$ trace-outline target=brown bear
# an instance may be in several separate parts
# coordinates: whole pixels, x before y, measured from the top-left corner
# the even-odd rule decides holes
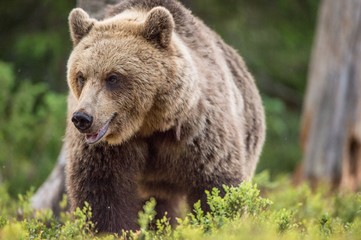
[[[160,215],[166,211],[172,217],[179,199],[185,198],[191,207],[197,200],[201,200],[206,211],[205,190],[224,185],[236,185],[252,177],[264,142],[265,133],[264,112],[260,96],[254,81],[241,57],[216,34],[177,1],[173,0],[124,0],[111,8],[108,17],[101,21],[90,18],[81,8],[74,9],[69,16],[70,32],[74,47],[68,62],[67,80],[70,90],[68,105],[68,122],[65,140],[67,151],[67,188],[72,208],[81,207],[86,200],[92,208],[92,220],[100,232],[119,232],[123,229],[137,229],[137,213],[146,199],[153,197],[157,200],[157,210]]]

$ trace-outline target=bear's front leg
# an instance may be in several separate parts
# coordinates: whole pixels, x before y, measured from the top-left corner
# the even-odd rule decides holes
[[[78,144],[68,145],[68,151],[67,182],[69,198],[73,210],[77,207],[82,207],[84,202],[88,202],[92,209],[92,221],[95,225],[98,232],[106,232],[119,233],[123,230],[137,229],[137,216],[142,206],[142,202],[137,193],[136,183],[135,179],[139,171],[142,162],[144,162],[144,156],[141,144],[128,143],[120,146],[111,146],[107,144],[102,144],[90,145],[78,142]]]

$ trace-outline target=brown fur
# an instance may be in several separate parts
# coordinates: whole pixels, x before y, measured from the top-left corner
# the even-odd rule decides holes
[[[174,203],[185,195],[190,206],[199,199],[205,200],[204,190],[224,185],[235,185],[252,177],[263,145],[265,133],[264,114],[261,100],[253,79],[239,55],[218,36],[175,0],[124,0],[110,10],[108,18],[100,22],[89,18],[83,10],[76,9],[71,12],[69,19],[74,48],[68,63],[68,81],[71,92],[68,102],[68,124],[65,141],[68,153],[67,178],[68,191],[72,207],[82,206],[85,200],[93,207],[93,219],[99,231],[119,232],[123,229],[136,229],[137,214],[145,200],[153,196],[159,201],[158,211],[167,211],[173,216]],[[92,127],[80,133],[70,121],[73,112],[85,112],[93,117]],[[109,130],[97,144],[86,144],[85,135],[99,130],[109,120]],[[109,76],[115,73],[117,77],[116,84],[110,84]]]

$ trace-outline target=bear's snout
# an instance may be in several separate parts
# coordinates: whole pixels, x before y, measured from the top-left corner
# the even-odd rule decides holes
[[[74,113],[73,114],[72,119],[71,119],[76,128],[81,132],[83,132],[87,130],[91,127],[93,121],[93,117],[90,115],[84,112],[76,112]]]

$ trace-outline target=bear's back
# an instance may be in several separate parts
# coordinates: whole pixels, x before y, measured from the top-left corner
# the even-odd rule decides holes
[[[265,137],[264,133],[265,131],[264,112],[262,102],[254,80],[252,76],[248,71],[246,66],[243,60],[235,50],[224,42],[219,35],[214,32],[188,10],[175,0],[122,0],[120,3],[108,9],[107,17],[111,17],[129,9],[143,11],[149,11],[153,8],[159,6],[165,7],[172,14],[175,24],[175,31],[190,51],[198,68],[199,75],[203,76],[204,86],[203,93],[205,96],[216,95],[229,95],[229,93],[242,96],[242,104],[236,103],[241,115],[237,115],[242,126],[244,123],[244,145],[246,154],[247,162],[254,166],[248,166],[252,169],[255,169],[255,164],[258,160]],[[231,83],[223,80],[230,74]],[[215,89],[213,85],[222,85]],[[223,89],[228,84],[226,91]],[[214,82],[209,84],[210,80]],[[225,92],[216,92],[220,90]],[[233,86],[236,86],[236,90]]]

